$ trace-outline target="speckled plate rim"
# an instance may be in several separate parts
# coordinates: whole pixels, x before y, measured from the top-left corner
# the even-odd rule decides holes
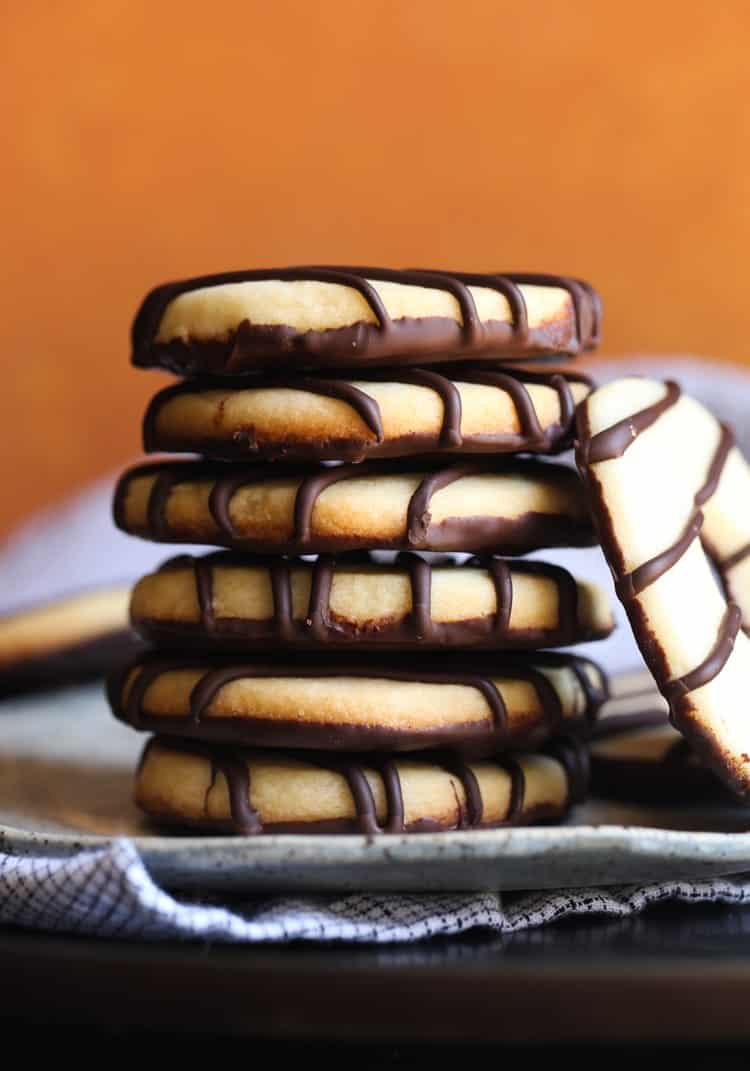
[[[140,836],[131,838],[153,877],[166,886],[254,892],[283,891],[426,891],[555,888],[713,877],[750,871],[750,833],[700,833],[629,826],[607,825],[444,833],[413,836],[270,836],[254,839],[238,837],[182,837]],[[110,836],[36,833],[0,825],[0,851],[24,857],[66,857],[80,851],[104,848],[116,838]]]

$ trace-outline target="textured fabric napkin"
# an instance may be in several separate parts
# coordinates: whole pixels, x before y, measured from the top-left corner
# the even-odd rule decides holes
[[[640,912],[649,905],[670,900],[739,904],[750,902],[750,878],[684,881],[535,893],[358,894],[263,898],[233,902],[231,907],[173,898],[152,881],[131,841],[121,838],[102,850],[83,852],[68,859],[26,858],[0,854],[0,923],[59,933],[133,940],[207,940],[224,943],[280,943],[298,940],[384,944],[417,941],[482,928],[500,935],[545,925],[569,916],[600,915],[623,917]]]

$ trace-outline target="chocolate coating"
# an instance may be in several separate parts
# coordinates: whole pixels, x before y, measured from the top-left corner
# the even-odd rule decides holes
[[[366,665],[342,657],[332,666],[300,657],[293,661],[237,662],[226,658],[199,656],[195,659],[161,654],[141,657],[109,678],[107,695],[115,717],[137,729],[187,739],[222,742],[242,746],[344,751],[403,751],[445,748],[474,755],[529,748],[562,731],[587,733],[606,695],[606,680],[596,666],[600,686],[591,680],[585,668],[594,664],[577,656],[543,652],[528,656],[494,656],[488,662],[441,654],[437,656],[424,655],[416,668],[408,658],[370,656]],[[275,676],[298,678],[347,677],[462,685],[479,690],[490,708],[492,721],[425,730],[403,730],[374,725],[357,725],[255,718],[206,717],[206,711],[221,688],[237,679]],[[165,672],[198,668],[203,671],[190,696],[190,711],[188,717],[154,716],[144,712],[144,697],[151,684]],[[528,682],[534,687],[543,713],[542,723],[524,735],[511,733],[503,697],[491,678],[506,676]],[[539,667],[566,666],[576,675],[586,700],[580,719],[565,717],[558,693]],[[136,675],[126,699],[126,684],[134,670]]]
[[[198,824],[217,831],[245,835],[284,833],[357,833],[368,835],[440,832],[445,827],[430,817],[405,823],[402,787],[396,762],[387,755],[370,754],[365,757],[317,753],[286,752],[292,758],[341,774],[346,780],[357,813],[354,819],[264,824],[250,803],[251,784],[248,767],[236,750],[183,740],[169,740],[169,747],[202,757],[211,763],[211,784],[221,772],[228,786],[231,818],[229,822],[205,820]],[[511,756],[496,761],[511,776],[511,793],[507,813],[500,822],[485,822],[481,792],[475,775],[463,758],[453,753],[425,753],[418,758],[427,766],[439,766],[457,778],[463,788],[465,803],[457,797],[458,811],[455,829],[501,828],[559,817],[558,809],[540,805],[524,813],[525,775],[520,762]],[[568,784],[568,799],[562,811],[585,798],[588,780],[588,768],[585,750],[575,739],[561,739],[548,745],[544,752],[557,760],[564,768]],[[379,824],[374,797],[365,773],[368,768],[379,773],[384,782],[387,812],[384,825]],[[141,761],[142,766],[149,751],[160,740],[156,737],[147,742]]]
[[[696,761],[689,744],[683,737],[675,735],[675,741],[659,761],[599,754],[595,749],[590,752],[590,782],[592,795],[629,802],[672,805],[706,798],[729,799],[729,794],[710,770]],[[638,713],[605,718],[598,723],[593,732],[594,739],[625,736],[642,729],[658,728],[668,724],[666,716],[661,711],[645,711]]]
[[[0,667],[0,698],[31,692],[51,689],[105,676],[143,650],[145,646],[133,631],[124,629],[98,636],[94,638],[21,660]]]
[[[516,358],[561,353],[574,354],[594,348],[600,338],[601,302],[588,283],[558,275],[510,274],[478,274],[331,266],[308,266],[292,268],[227,272],[165,284],[150,291],[137,313],[132,330],[133,363],[140,367],[162,367],[184,375],[212,373],[236,374],[271,366],[303,368],[373,366],[381,364],[407,364],[469,357],[495,359],[508,355]],[[244,321],[223,340],[175,339],[162,344],[155,341],[166,308],[179,294],[206,287],[257,280],[310,281],[341,284],[357,290],[369,305],[376,323],[361,322],[332,330],[304,331],[281,325],[258,325]],[[457,298],[463,323],[447,317],[403,318],[392,320],[369,279],[445,290]],[[530,329],[521,284],[559,287],[569,293],[573,307],[572,321],[551,322]],[[503,293],[511,307],[511,323],[480,320],[469,288],[473,284]]]
[[[203,557],[180,556],[165,563],[161,569],[186,568],[193,571],[200,613],[198,622],[172,622],[133,616],[133,624],[142,636],[163,648],[200,649],[225,653],[277,646],[302,648],[337,647],[419,649],[450,647],[486,647],[498,650],[567,646],[608,635],[585,628],[578,620],[578,587],[573,577],[561,567],[540,562],[514,561],[511,565],[499,557],[472,558],[462,566],[447,558],[438,562],[441,569],[486,569],[495,587],[497,612],[483,618],[436,622],[430,614],[433,563],[412,552],[401,552],[389,566],[377,563],[367,554],[345,557],[319,556],[314,563],[300,559],[253,558],[220,551]],[[412,613],[371,627],[360,627],[332,615],[329,603],[331,588],[337,567],[356,563],[389,573],[399,569],[407,573],[411,588]],[[274,605],[272,618],[257,620],[215,617],[213,601],[213,568],[232,565],[259,566],[270,571]],[[513,593],[512,574],[539,576],[554,582],[558,593],[558,620],[554,627],[531,629],[510,628]],[[312,571],[310,597],[304,618],[292,617],[291,574],[296,568]]]
[[[368,373],[367,382],[395,382],[428,387],[440,396],[444,411],[442,426],[437,435],[415,434],[385,441],[380,408],[377,400],[345,380],[307,376],[233,380],[232,387],[238,390],[285,388],[344,400],[359,416],[376,439],[338,437],[326,441],[286,440],[282,443],[259,443],[252,427],[238,429],[231,439],[188,435],[179,437],[158,432],[158,414],[174,397],[227,386],[227,379],[180,382],[159,392],[148,406],[143,421],[143,444],[146,452],[190,452],[224,460],[307,461],[339,460],[355,463],[367,458],[383,458],[463,452],[468,453],[514,453],[557,454],[572,445],[575,402],[569,383],[576,382],[592,386],[591,379],[581,374],[555,371],[537,372],[466,365],[442,369],[390,369],[380,374]],[[518,434],[461,434],[461,397],[454,381],[498,388],[508,393],[515,408],[520,427]],[[558,393],[561,414],[559,422],[543,430],[525,382],[546,385]]]
[[[578,497],[580,488],[577,473],[563,466],[531,461],[502,462],[490,459],[441,467],[405,462],[382,462],[365,467],[345,465],[299,470],[284,470],[283,476],[301,477],[295,500],[293,537],[287,541],[268,541],[244,537],[235,530],[230,514],[231,497],[242,487],[280,477],[277,466],[235,466],[187,461],[155,463],[136,467],[125,472],[118,482],[114,499],[114,521],[121,530],[164,543],[207,542],[191,531],[170,529],[165,511],[171,492],[181,482],[204,479],[214,482],[207,507],[218,530],[210,544],[262,554],[329,553],[364,549],[493,552],[514,555],[549,546],[592,546],[596,540],[590,518],[530,512],[513,519],[489,516],[448,519],[433,525],[429,511],[433,493],[466,476],[506,472],[549,482]],[[370,538],[351,536],[314,536],[311,531],[313,510],[318,497],[325,488],[344,479],[395,473],[420,473],[424,477],[409,501],[405,537],[375,542]],[[157,475],[149,498],[146,528],[135,531],[126,525],[124,505],[130,482],[140,476]]]

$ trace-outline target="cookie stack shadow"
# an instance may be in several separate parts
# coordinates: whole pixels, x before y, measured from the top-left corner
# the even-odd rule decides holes
[[[585,376],[527,360],[570,356],[594,346],[599,332],[599,301],[589,285],[556,276],[470,275],[343,268],[305,268],[204,277],[158,288],[147,297],[133,325],[134,364],[167,368],[183,378],[154,397],[143,420],[146,451],[200,455],[200,459],[160,460],[125,472],[115,494],[115,520],[124,532],[162,542],[224,548],[202,557],[178,556],[135,585],[131,605],[132,623],[154,647],[109,680],[110,701],[116,717],[151,736],[136,776],[136,800],[146,813],[164,823],[234,832],[412,832],[495,827],[561,818],[586,792],[587,760],[581,745],[606,694],[605,676],[590,660],[549,650],[607,636],[614,622],[604,593],[555,566],[517,557],[545,547],[593,545],[595,537],[579,477],[571,466],[546,459],[571,447],[575,407],[592,389]]]

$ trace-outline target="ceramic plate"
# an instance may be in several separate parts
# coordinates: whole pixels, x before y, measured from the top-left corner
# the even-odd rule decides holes
[[[563,827],[400,836],[271,836],[254,838],[165,835],[147,824],[131,802],[133,771],[145,738],[111,719],[100,685],[93,685],[0,703],[0,851],[29,855],[64,855],[102,845],[117,835],[132,837],[154,877],[166,887],[257,892],[286,891],[417,891],[545,888],[706,877],[750,870],[750,810],[724,805],[656,809],[593,801],[579,808]],[[661,704],[640,675],[618,679],[616,707],[646,708]]]

